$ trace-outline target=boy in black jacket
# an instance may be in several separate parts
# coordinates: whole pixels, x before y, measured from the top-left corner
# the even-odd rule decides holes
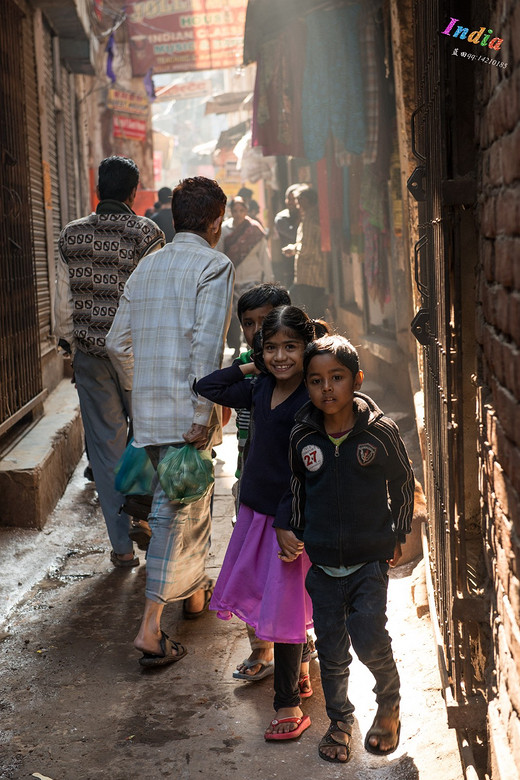
[[[342,336],[328,336],[309,344],[304,357],[304,372],[310,399],[297,414],[290,445],[292,508],[290,525],[295,534],[303,540],[312,564],[306,579],[306,586],[312,600],[322,683],[330,725],[319,745],[319,756],[328,761],[345,762],[349,759],[354,707],[347,696],[351,643],[359,659],[370,669],[376,680],[377,715],[365,738],[365,749],[381,756],[393,752],[399,744],[399,679],[386,626],[388,570],[401,556],[401,544],[411,527],[414,493],[414,478],[406,450],[395,423],[384,415],[371,398],[358,392],[363,380],[357,350]],[[280,532],[280,557],[292,561],[298,551],[284,546],[285,536]],[[278,514],[275,525],[284,526],[283,512]]]

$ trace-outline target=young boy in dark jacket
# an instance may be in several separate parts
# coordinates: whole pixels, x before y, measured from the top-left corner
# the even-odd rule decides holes
[[[400,722],[399,711],[400,685],[386,624],[388,570],[401,556],[401,545],[411,528],[414,494],[414,478],[406,450],[395,423],[384,415],[371,398],[359,392],[363,379],[357,352],[347,339],[340,336],[328,336],[309,344],[304,357],[304,372],[310,399],[297,414],[290,442],[290,461],[293,475],[291,485],[292,498],[278,514],[274,525],[286,527],[290,515],[290,527],[303,542],[312,564],[306,579],[306,586],[312,600],[322,683],[330,725],[319,745],[319,756],[327,761],[344,762],[349,760],[354,707],[347,695],[351,644],[360,660],[369,668],[376,680],[375,690],[378,707],[374,722],[366,735],[364,748],[381,756],[393,752],[399,744]],[[299,552],[281,545],[281,559],[292,560]]]

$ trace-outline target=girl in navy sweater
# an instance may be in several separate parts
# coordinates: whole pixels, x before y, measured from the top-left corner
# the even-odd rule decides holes
[[[196,392],[216,403],[234,408],[251,408],[252,426],[249,449],[242,473],[237,520],[210,605],[222,619],[230,619],[233,614],[255,628],[258,637],[274,642],[274,705],[277,715],[264,734],[266,740],[296,739],[312,723],[300,708],[302,688],[308,696],[312,691],[307,677],[304,688],[299,675],[308,671],[308,655],[304,653],[307,629],[312,626],[312,608],[304,583],[310,562],[303,550],[303,545],[288,527],[275,529],[273,525],[278,507],[290,484],[288,453],[289,436],[294,423],[295,414],[309,398],[303,380],[303,355],[305,347],[315,338],[314,324],[302,310],[292,306],[284,306],[275,309],[265,317],[261,331],[261,357],[265,371],[260,372],[254,363],[236,365],[214,372],[196,383]],[[246,374],[260,374],[256,383],[244,381]]]

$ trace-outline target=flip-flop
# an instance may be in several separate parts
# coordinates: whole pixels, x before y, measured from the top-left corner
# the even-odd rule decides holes
[[[186,620],[192,620],[196,619],[200,617],[206,612],[213,593],[214,587],[214,583],[215,582],[211,581],[204,594],[204,604],[202,609],[196,612],[190,611],[186,608],[188,599],[184,599],[182,609],[183,618]]]
[[[139,660],[140,665],[147,668],[161,666],[176,662],[183,658],[187,653],[187,649],[181,644],[169,639],[165,632],[161,630],[161,635],[160,646],[163,654],[156,654],[144,652],[142,656]]]
[[[301,717],[290,717],[272,720],[270,725],[273,727],[283,723],[297,723],[297,728],[291,731],[283,733],[271,732],[264,732],[264,739],[267,741],[273,741],[297,739],[311,724],[311,720],[308,715],[304,715]]]
[[[339,727],[337,721],[333,721],[332,720],[326,733],[322,738],[318,746],[319,757],[326,761],[334,763],[346,764],[349,760],[351,755],[351,733]],[[322,752],[321,748],[326,747],[327,746],[342,747],[346,749],[347,757],[345,761],[343,761],[336,757],[332,757]],[[334,732],[340,732],[349,737],[348,743],[341,742],[332,736]]]
[[[298,685],[300,698],[303,699],[311,697],[313,694],[313,690],[311,685],[310,678],[309,674],[299,676]],[[308,680],[308,687],[305,686],[305,684]]]
[[[259,681],[273,674],[274,670],[274,660],[268,661],[260,660],[252,661],[246,658],[242,663],[242,665],[249,669],[253,668],[255,666],[259,665],[262,667],[259,671],[252,675],[249,675],[244,672],[234,671],[232,675],[234,679],[249,681]]]
[[[400,737],[401,723],[399,719],[397,730],[395,734],[395,743],[391,748],[383,749],[378,746],[374,746],[369,743],[369,739],[374,736],[381,738],[386,737],[393,737],[392,732],[384,729],[378,725],[378,718],[377,714],[371,727],[366,734],[364,745],[365,749],[372,754],[382,756],[387,755],[395,751],[399,745]]]

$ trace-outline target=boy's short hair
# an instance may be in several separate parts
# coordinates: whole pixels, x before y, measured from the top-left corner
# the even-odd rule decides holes
[[[102,160],[99,166],[98,173],[98,191],[100,200],[105,200],[109,199],[124,202],[129,198],[133,190],[138,186],[139,180],[139,170],[137,165],[132,159],[120,156],[111,156]]]
[[[349,369],[355,378],[360,369],[359,356],[357,350],[348,339],[337,334],[322,337],[308,344],[305,350],[303,360],[303,365],[304,379],[307,376],[309,364],[313,357],[324,354],[329,354],[335,357],[337,361]]]
[[[244,312],[253,310],[268,305],[272,305],[274,309],[279,306],[291,304],[290,296],[286,289],[279,285],[275,284],[265,283],[253,287],[241,295],[237,303],[237,315],[240,322],[242,322],[242,316]]]
[[[220,216],[224,214],[227,199],[225,194],[216,181],[200,176],[184,179],[174,188],[172,196],[172,214],[176,232],[191,232],[201,234],[205,234],[213,222]]]

